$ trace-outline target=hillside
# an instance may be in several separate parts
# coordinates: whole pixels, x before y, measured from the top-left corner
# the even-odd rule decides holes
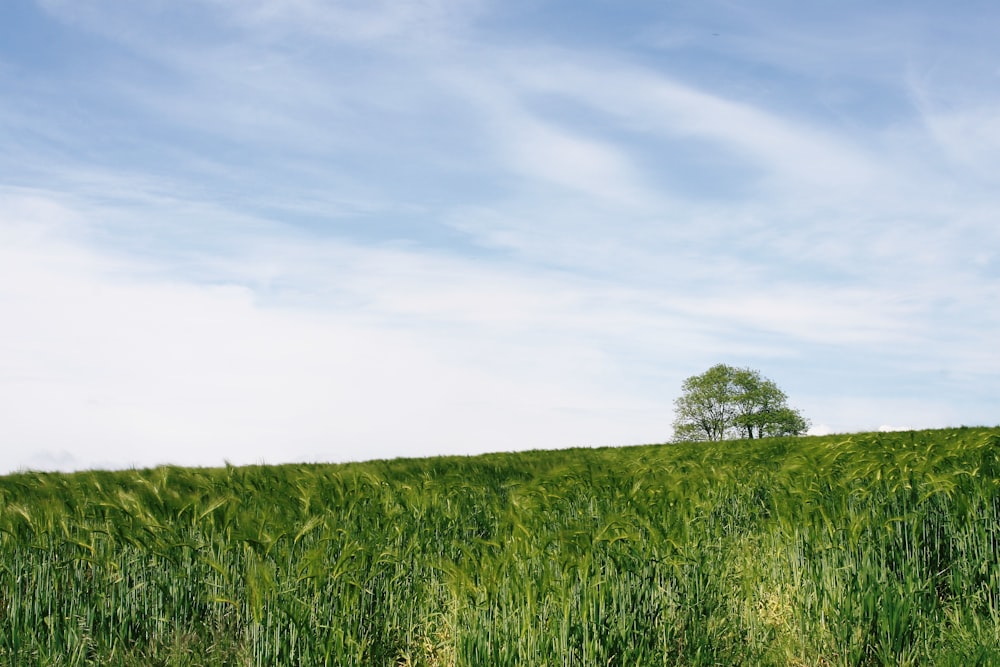
[[[595,449],[580,449],[331,465],[297,465],[12,475],[0,478],[0,663],[32,665],[811,665],[1000,664],[1000,428],[957,429]]]

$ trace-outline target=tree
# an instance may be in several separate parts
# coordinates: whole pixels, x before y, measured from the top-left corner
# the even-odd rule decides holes
[[[788,406],[786,394],[772,381],[763,377],[757,370],[718,364],[702,374],[687,378],[682,385],[682,394],[675,402],[675,439],[701,441],[705,440],[714,441],[730,438],[756,438],[803,434],[810,425],[800,413]]]

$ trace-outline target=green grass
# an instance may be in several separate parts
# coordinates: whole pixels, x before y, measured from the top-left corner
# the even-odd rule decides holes
[[[501,666],[640,665],[1000,665],[1000,428],[964,429],[522,453],[333,465],[298,465],[12,475],[0,478],[0,665],[438,665]]]

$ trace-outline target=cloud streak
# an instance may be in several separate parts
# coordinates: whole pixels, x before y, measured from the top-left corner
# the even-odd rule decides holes
[[[0,298],[7,323],[0,335],[0,398],[13,409],[0,438],[22,444],[0,467],[334,458],[338,459],[668,439],[671,401],[683,378],[717,362],[753,365],[802,397],[812,421],[832,430],[990,420],[996,411],[998,361],[992,347],[1000,285],[995,178],[987,167],[997,151],[995,73],[956,65],[996,51],[977,29],[948,18],[944,37],[925,31],[928,8],[870,16],[851,4],[834,18],[798,7],[772,15],[749,9],[723,14],[717,5],[603,14],[598,4],[581,4],[569,36],[549,6],[484,2],[338,3],[219,0],[139,7],[46,0],[31,20],[37,43],[70,44],[47,62],[24,50],[0,49]],[[828,24],[852,39],[849,57],[822,33]],[[879,34],[896,19],[902,27],[879,44]]]

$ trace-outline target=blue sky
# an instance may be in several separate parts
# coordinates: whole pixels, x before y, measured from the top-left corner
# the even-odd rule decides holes
[[[646,2],[507,0],[203,0],[131,2],[104,0],[6,0],[0,13],[0,470],[361,459],[665,441],[671,437],[672,405],[683,379],[719,362],[755,367],[782,387],[819,433],[997,423],[1000,412],[1000,169],[1000,5],[987,2]]]

